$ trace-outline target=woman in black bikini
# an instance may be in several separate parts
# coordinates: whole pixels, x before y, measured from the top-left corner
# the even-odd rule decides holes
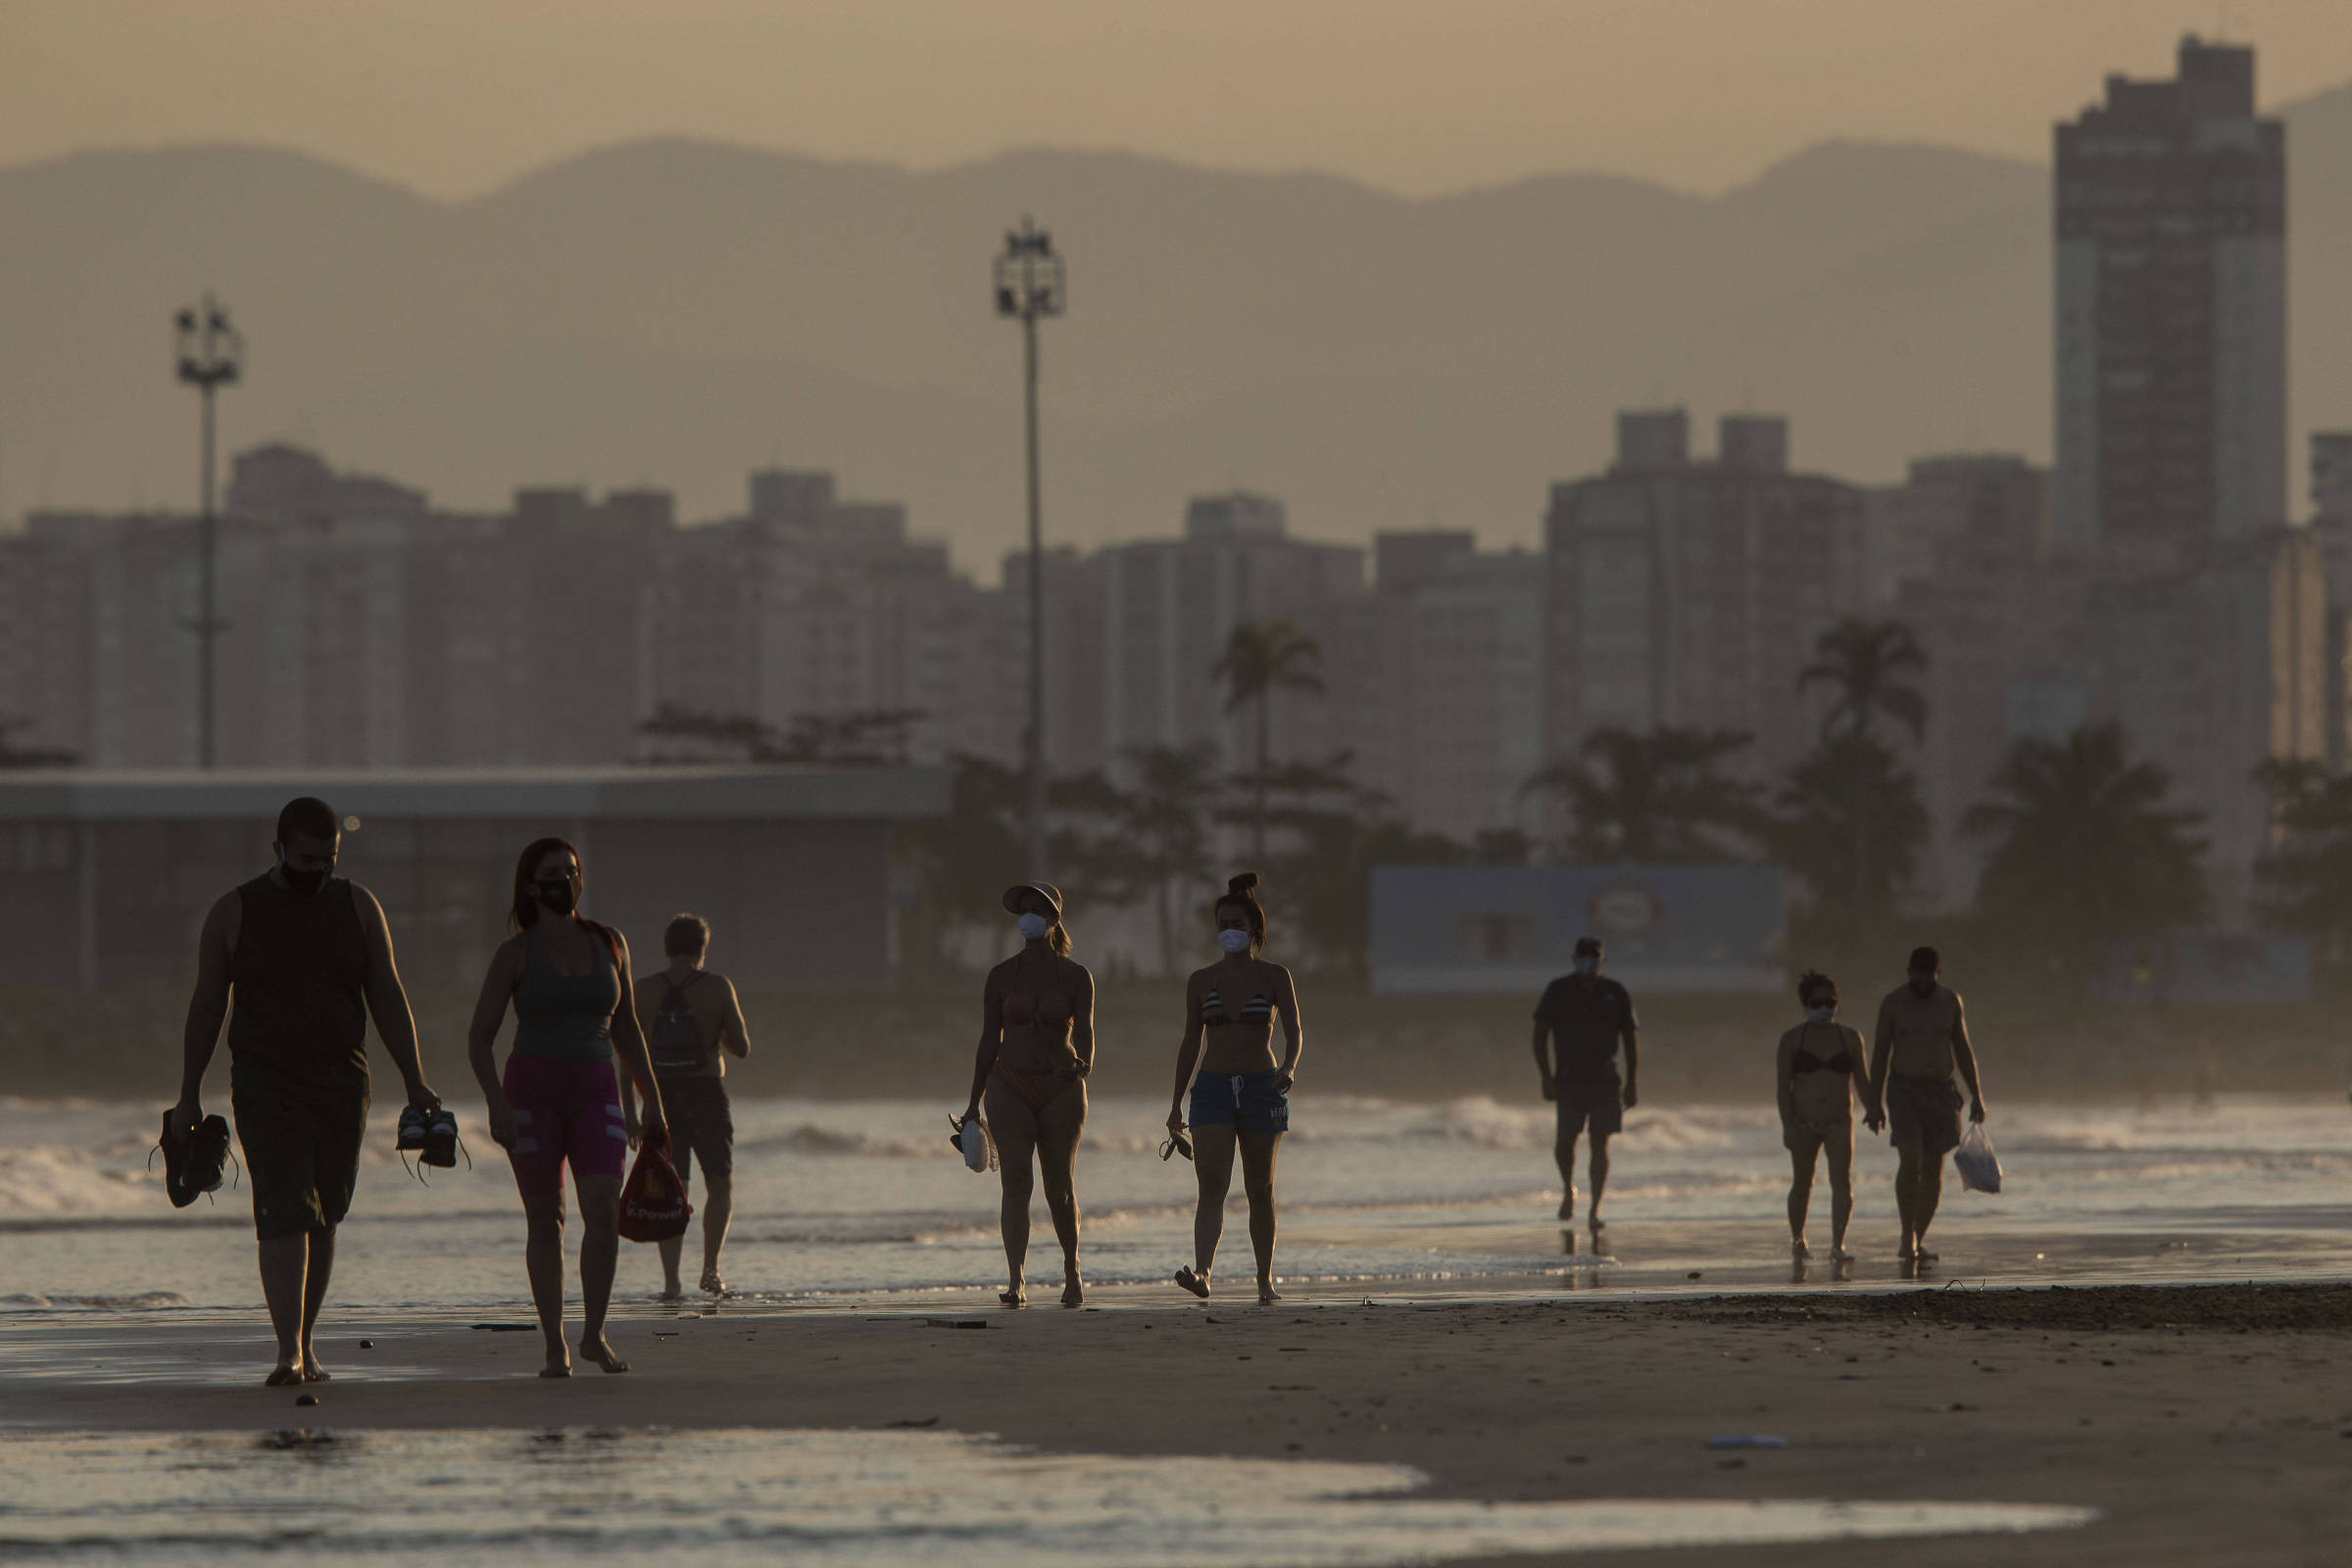
[[[1278,1300],[1272,1270],[1277,1226],[1273,1188],[1278,1146],[1289,1123],[1288,1099],[1303,1045],[1295,986],[1288,969],[1258,956],[1267,933],[1264,912],[1254,897],[1258,874],[1247,871],[1233,878],[1215,907],[1216,937],[1225,956],[1190,976],[1169,1127],[1172,1139],[1186,1130],[1186,1089],[1191,1086],[1191,1120],[1200,1191],[1194,1265],[1177,1270],[1175,1283],[1205,1300],[1210,1294],[1210,1274],[1224,1222],[1224,1206],[1237,1149],[1241,1158],[1261,1305]],[[1271,1047],[1276,1013],[1286,1037],[1286,1052],[1278,1067]]]
[[[1079,1262],[1080,1216],[1074,1194],[1074,1159],[1088,1107],[1084,1080],[1094,1064],[1094,982],[1087,968],[1072,960],[1057,889],[1046,884],[1022,884],[1004,894],[1004,907],[1018,918],[1024,949],[990,971],[984,991],[984,1017],[966,1120],[982,1111],[999,1152],[1003,1190],[1002,1226],[1010,1283],[1000,1298],[1010,1307],[1026,1305],[1025,1273],[1033,1185],[1032,1156],[1043,1167],[1046,1202],[1064,1256],[1063,1306],[1078,1307],[1085,1299]]]
[[[1867,1051],[1859,1031],[1835,1021],[1839,995],[1835,981],[1810,970],[1798,980],[1797,992],[1808,1016],[1782,1036],[1777,1056],[1777,1097],[1784,1127],[1784,1143],[1792,1157],[1792,1182],[1788,1202],[1793,1260],[1801,1266],[1810,1256],[1804,1234],[1809,1199],[1820,1154],[1826,1148],[1833,1200],[1833,1263],[1840,1268],[1853,1260],[1843,1246],[1852,1209],[1853,1103],[1857,1088],[1867,1091]]]

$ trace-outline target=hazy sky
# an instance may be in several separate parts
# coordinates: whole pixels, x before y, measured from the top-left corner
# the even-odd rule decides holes
[[[2264,101],[2276,103],[2352,78],[2351,0],[0,0],[0,164],[25,163],[79,147],[227,139],[294,146],[443,195],[472,194],[582,146],[673,131],[830,156],[938,166],[1028,144],[1125,148],[1233,169],[1331,171],[1409,193],[1446,190],[1565,169],[1626,172],[1704,191],[1738,182],[1780,156],[1825,136],[1932,141],[2044,159],[2050,121],[2096,96],[2106,70],[2162,75],[2183,29],[2257,42]]]

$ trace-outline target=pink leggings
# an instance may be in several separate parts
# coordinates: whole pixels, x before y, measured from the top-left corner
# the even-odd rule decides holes
[[[526,1056],[510,1054],[503,1075],[503,1090],[516,1121],[516,1142],[509,1153],[519,1191],[526,1197],[545,1197],[562,1193],[566,1159],[575,1177],[623,1176],[628,1147],[614,1065],[611,1062]]]

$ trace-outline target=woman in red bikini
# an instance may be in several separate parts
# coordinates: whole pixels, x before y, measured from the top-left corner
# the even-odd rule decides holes
[[[981,1113],[998,1149],[1003,1189],[1002,1225],[1010,1282],[1000,1298],[1008,1307],[1024,1306],[1034,1159],[1044,1170],[1045,1199],[1065,1261],[1061,1305],[1077,1308],[1085,1299],[1079,1262],[1080,1216],[1074,1194],[1074,1160],[1087,1109],[1085,1079],[1094,1064],[1094,982],[1088,969],[1069,958],[1070,939],[1062,922],[1060,894],[1049,884],[1013,886],[1003,897],[1004,907],[1016,918],[1025,943],[1021,951],[990,971],[984,992],[984,1017],[966,1119]]]

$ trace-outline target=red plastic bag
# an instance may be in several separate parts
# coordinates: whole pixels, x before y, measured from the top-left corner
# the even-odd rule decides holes
[[[618,1233],[631,1242],[652,1243],[683,1236],[693,1209],[687,1199],[684,1184],[667,1155],[667,1138],[643,1140],[619,1199]]]

